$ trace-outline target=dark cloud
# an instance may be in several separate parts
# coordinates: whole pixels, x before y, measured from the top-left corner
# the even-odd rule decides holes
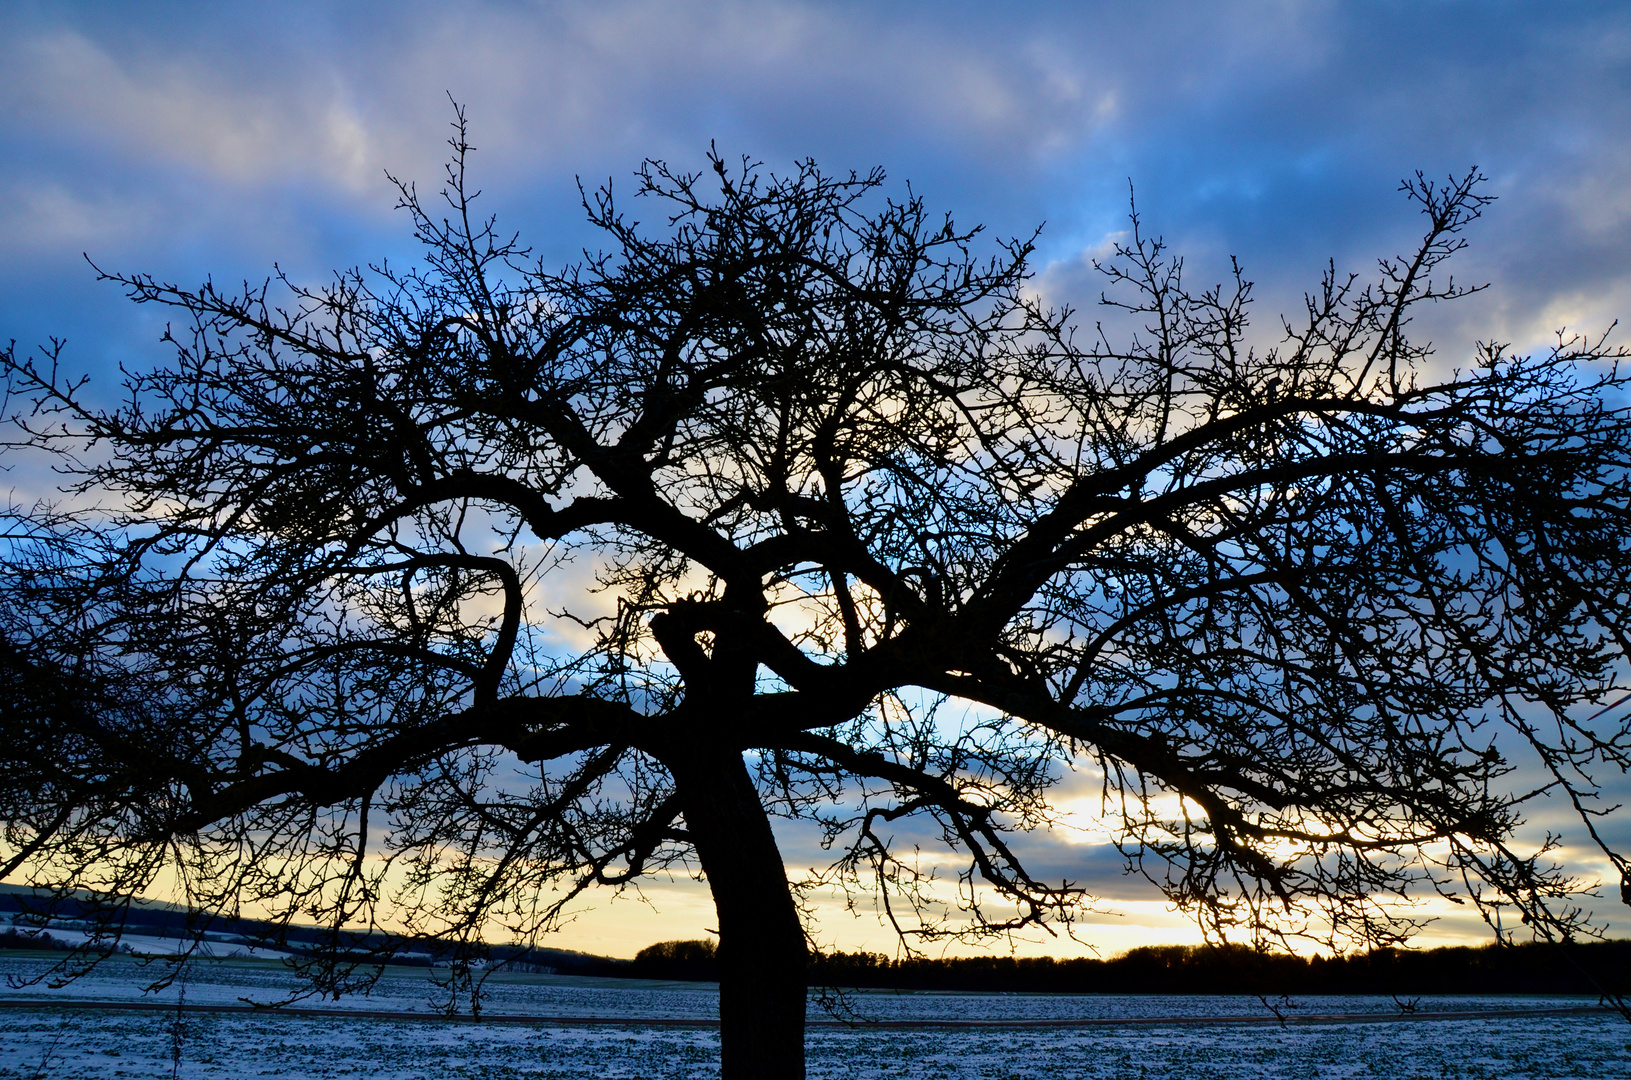
[[[570,180],[622,177],[647,154],[695,163],[708,141],[779,164],[810,154],[838,169],[883,164],[965,218],[1021,233],[1045,217],[1044,255],[1068,265],[1119,227],[1130,177],[1151,222],[1208,271],[1228,252],[1242,255],[1273,306],[1295,298],[1327,255],[1359,267],[1408,243],[1416,226],[1392,190],[1400,176],[1484,167],[1502,198],[1467,265],[1500,287],[1468,318],[1528,343],[1551,319],[1607,319],[1627,297],[1631,21],[1619,4],[1376,4],[1052,5],[1011,13],[977,5],[607,3],[282,5],[225,11],[215,6],[25,5],[6,15],[0,137],[7,149],[0,314],[10,330],[36,337],[60,306],[16,299],[23,282],[70,271],[80,250],[184,273],[259,271],[274,258],[314,273],[402,248],[383,171],[435,183],[451,94],[469,106],[490,200],[548,253],[567,258],[584,238]]]

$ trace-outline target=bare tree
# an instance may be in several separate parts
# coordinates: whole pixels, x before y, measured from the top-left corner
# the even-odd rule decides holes
[[[1484,204],[1476,176],[1403,185],[1428,222],[1421,247],[1367,282],[1329,272],[1274,348],[1251,347],[1246,279],[1196,292],[1161,245],[1137,229],[1104,267],[1108,301],[1142,329],[1085,335],[1028,289],[1029,242],[996,244],[881,190],[882,174],[830,176],[806,162],[784,177],[714,158],[701,176],[647,163],[637,193],[665,223],[642,228],[603,189],[584,200],[610,251],[554,273],[471,208],[462,120],[441,213],[402,186],[424,264],[348,272],[317,289],[281,277],[240,291],[103,275],[179,316],[172,361],[126,377],[126,404],[101,410],[57,370],[57,350],[5,357],[23,440],[60,451],[73,515],[15,514],[4,643],[23,707],[4,712],[5,871],[27,881],[125,898],[171,875],[200,910],[253,905],[334,928],[320,989],[345,989],[363,931],[383,925],[474,949],[499,933],[534,941],[582,891],[678,867],[701,869],[717,902],[724,1075],[802,1076],[806,936],[770,822],[777,816],[817,821],[836,856],[808,885],[872,894],[905,934],[927,937],[1064,925],[1092,899],[1077,885],[1027,873],[1009,837],[1057,821],[1049,793],[1071,769],[1097,774],[1128,858],[1212,933],[1272,942],[1386,943],[1414,929],[1397,900],[1435,893],[1522,915],[1543,936],[1589,934],[1567,871],[1514,840],[1524,803],[1544,791],[1572,802],[1592,836],[1604,807],[1596,776],[1626,770],[1631,731],[1613,712],[1628,650],[1630,437],[1617,349],[1574,337],[1531,357],[1488,345],[1462,369],[1436,378],[1405,333],[1414,307],[1468,292],[1437,275]],[[891,840],[910,816],[967,864],[947,892]]]

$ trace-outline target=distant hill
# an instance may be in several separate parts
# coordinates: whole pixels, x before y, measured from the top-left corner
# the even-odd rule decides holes
[[[299,957],[312,955],[332,940],[328,928],[296,924],[284,927],[265,921],[192,913],[182,906],[156,901],[140,900],[132,902],[120,915],[124,935],[183,943],[200,936],[212,944],[281,951]],[[22,886],[0,884],[0,923],[7,924],[0,932],[0,949],[71,948],[64,931],[77,937],[94,931],[106,918],[84,893],[62,897],[53,904],[49,893]],[[626,976],[630,961],[562,949],[494,945],[489,950],[489,962],[504,963],[515,970],[573,975]],[[394,964],[422,966],[437,962],[442,952],[436,944],[377,932],[341,932],[340,947],[360,959],[382,957]]]

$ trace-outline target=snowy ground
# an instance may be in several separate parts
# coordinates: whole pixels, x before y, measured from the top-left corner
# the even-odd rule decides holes
[[[937,1078],[1257,1078],[1501,1078],[1631,1080],[1631,1028],[1613,1016],[1525,1016],[1378,1024],[1318,1023],[1282,1028],[1276,1025],[1146,1023],[1150,1018],[1261,1017],[1263,1006],[1253,998],[864,993],[850,999],[856,1014],[867,1019],[1144,1019],[1142,1026],[1078,1028],[889,1029],[813,1026],[808,1037],[810,1076],[838,1080],[933,1080]],[[423,1013],[426,1019],[186,1013],[101,1011],[87,1007],[94,1000],[141,1001],[135,964],[124,960],[64,989],[0,987],[0,999],[52,1001],[53,1008],[0,1008],[0,1077],[310,1078],[355,1076],[397,1080],[425,1077],[631,1078],[706,1077],[717,1074],[717,1033],[704,1029],[624,1025],[590,1027],[482,1024],[434,1019],[424,971],[394,972],[372,996],[323,1007]],[[705,985],[509,976],[490,985],[489,1014],[615,1018],[708,1018],[715,1010],[714,995]],[[270,964],[212,962],[198,965],[187,982],[188,1003],[236,1004],[241,996],[270,1001],[286,989],[285,974]],[[1579,1005],[1579,999],[1423,998],[1420,1010],[1469,1011]],[[1292,1014],[1393,1014],[1397,1007],[1387,998],[1308,998]],[[0,972],[14,978],[39,972],[41,960],[0,956]]]

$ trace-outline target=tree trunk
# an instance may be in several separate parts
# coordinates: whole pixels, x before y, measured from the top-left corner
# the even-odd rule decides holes
[[[768,817],[741,756],[733,752],[683,752],[666,763],[674,777],[689,832],[716,904],[719,936],[717,959],[720,983],[722,1080],[803,1080],[807,956],[803,932]]]

